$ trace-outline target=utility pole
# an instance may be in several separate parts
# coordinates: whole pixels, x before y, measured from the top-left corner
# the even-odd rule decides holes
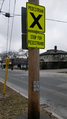
[[[28,119],[40,119],[40,92],[38,91],[34,91],[33,89],[34,85],[32,85],[36,82],[39,82],[39,49],[35,49],[29,48],[29,62],[28,60],[29,66],[29,74],[28,89]],[[28,0],[28,2],[39,5],[39,0]]]

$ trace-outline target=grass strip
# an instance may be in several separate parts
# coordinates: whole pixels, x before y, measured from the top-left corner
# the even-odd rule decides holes
[[[6,95],[8,95],[8,97],[6,98],[1,98],[1,95],[3,95],[3,92],[4,84],[0,82],[0,119],[15,119],[16,117],[21,115],[29,113],[28,112],[28,99],[27,99],[19,94],[19,93],[16,92],[7,86],[6,87]],[[49,115],[52,119],[57,119],[57,118],[53,116],[53,115],[42,108],[40,106],[40,111],[41,113]]]

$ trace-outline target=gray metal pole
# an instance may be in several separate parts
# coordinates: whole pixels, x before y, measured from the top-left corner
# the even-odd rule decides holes
[[[33,82],[35,81],[39,81],[39,49],[29,49],[29,59],[28,64],[29,62],[29,78],[28,85],[29,83],[28,88],[28,119],[40,119],[40,92],[38,91],[33,91]],[[39,5],[39,0],[28,0],[29,2],[35,4]]]

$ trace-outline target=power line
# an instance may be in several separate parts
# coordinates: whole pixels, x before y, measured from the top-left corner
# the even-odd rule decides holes
[[[10,52],[11,45],[12,33],[13,29],[14,17],[15,10],[16,0],[14,2],[13,16],[12,23],[11,31],[10,38],[9,50]]]
[[[51,19],[47,18],[45,20],[56,22],[67,23],[67,21],[63,21],[55,19]],[[19,14],[14,14],[10,13],[11,16],[10,17],[23,16]],[[2,15],[5,15],[7,13],[3,11],[0,12],[5,14]]]
[[[58,22],[67,23],[67,21],[63,21],[52,19],[45,18],[47,19],[46,20]]]
[[[5,14],[2,14],[6,16],[7,14],[11,15],[10,14],[12,15],[12,13],[9,13],[11,14],[4,12],[5,11],[1,11],[3,4],[5,0],[1,0],[2,2],[0,10],[0,13],[4,13]],[[46,20],[57,22],[67,23],[67,21],[64,21],[52,19],[46,18]],[[12,18],[13,17],[18,16],[22,16],[19,14],[14,14],[14,12]],[[10,15],[9,17],[11,17]],[[16,3],[16,0],[15,1]],[[15,4],[15,3],[14,2],[14,4]],[[8,17],[9,16],[7,16],[7,17]]]
[[[10,13],[10,17],[21,16],[20,14],[16,14]],[[3,15],[5,15],[7,13],[3,11],[0,11],[2,14]],[[7,14],[9,14],[8,12]]]
[[[0,13],[1,11],[5,0],[2,0],[1,8],[0,9]]]

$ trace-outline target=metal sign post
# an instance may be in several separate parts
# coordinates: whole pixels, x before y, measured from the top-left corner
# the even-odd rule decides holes
[[[9,58],[8,60],[6,56],[6,65],[5,70],[5,74],[4,87],[3,94],[5,95],[6,84],[8,71],[9,63]]]

